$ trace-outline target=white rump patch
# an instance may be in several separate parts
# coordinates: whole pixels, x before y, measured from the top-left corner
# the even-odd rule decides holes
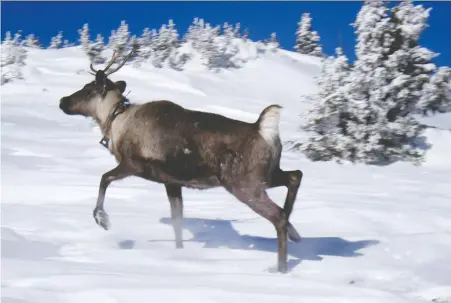
[[[260,126],[259,133],[268,143],[272,144],[279,135],[279,131],[280,111],[280,107],[276,106],[272,106],[262,117],[259,126]]]

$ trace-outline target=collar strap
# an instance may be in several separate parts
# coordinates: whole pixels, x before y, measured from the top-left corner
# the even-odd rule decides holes
[[[128,99],[124,97],[122,97],[121,101],[116,104],[112,111],[107,119],[106,124],[104,131],[104,135],[105,134],[99,143],[103,146],[108,149],[108,144],[110,139],[107,136],[108,133],[110,129],[112,123],[116,117],[130,107],[130,103]]]

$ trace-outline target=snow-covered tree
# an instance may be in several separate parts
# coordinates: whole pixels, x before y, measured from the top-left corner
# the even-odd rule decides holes
[[[221,41],[221,45],[217,43],[220,31],[220,26],[213,27],[207,22],[204,29],[201,33],[199,41],[198,51],[201,55],[201,57],[204,61],[204,65],[211,68],[216,67],[220,64],[220,55],[219,53],[224,51],[225,47],[224,39]]]
[[[404,88],[406,77],[397,73],[397,62],[400,61],[400,56],[389,57],[394,40],[393,32],[395,28],[388,15],[388,8],[382,0],[366,0],[360,11],[354,24],[357,39],[356,52],[357,58],[350,76],[350,84],[347,91],[349,100],[349,109],[350,120],[347,124],[347,135],[351,137],[353,142],[353,147],[350,151],[349,157],[351,161],[362,162],[389,162],[399,160],[416,161],[421,159],[422,153],[417,144],[423,128],[412,116],[413,112],[406,110],[402,115],[392,113],[398,107],[404,110],[403,104],[407,102],[409,91]]]
[[[280,48],[280,45],[275,32],[274,31],[271,35],[267,45],[269,51],[275,51]]]
[[[391,69],[390,80],[390,86],[391,90],[387,95],[387,99],[393,99],[394,106],[391,110],[389,119],[393,120],[398,116],[408,115],[412,111],[424,112],[424,109],[420,107],[427,104],[418,102],[422,99],[423,87],[429,80],[432,73],[436,71],[436,66],[431,61],[437,54],[419,45],[419,41],[421,34],[427,26],[426,22],[429,16],[430,8],[426,9],[421,5],[413,5],[413,0],[404,0],[398,5],[392,8],[391,21],[394,31],[393,38],[390,51],[386,59],[386,67]]]
[[[223,24],[223,35],[226,37],[230,38],[234,38],[235,36],[235,32],[233,26],[229,25],[228,21]]]
[[[190,44],[194,49],[199,50],[202,43],[203,38],[201,37],[205,34],[206,28],[210,28],[211,30],[211,27],[208,23],[206,24],[203,19],[202,19],[195,17],[191,25],[189,27],[183,39],[186,43]]]
[[[40,41],[36,38],[34,34],[29,34],[26,38],[24,42],[24,46],[31,48],[41,48]]]
[[[105,48],[104,43],[104,39],[102,35],[98,34],[96,38],[96,41],[93,42],[88,44],[86,52],[89,58],[91,63],[96,64],[101,64],[105,62],[105,58],[102,56],[102,52],[103,52]]]
[[[27,52],[23,46],[23,41],[21,41],[21,36],[20,32],[16,33],[12,39],[11,33],[7,32],[1,46],[1,86],[15,79],[23,79],[22,68],[25,64],[25,61],[27,57]]]
[[[158,67],[162,67],[169,57],[179,46],[180,43],[178,37],[178,31],[176,30],[174,22],[170,19],[168,25],[164,24],[161,26],[157,36],[153,40],[153,51],[152,62],[154,66]]]
[[[125,20],[122,20],[117,30],[113,30],[109,39],[109,46],[114,52],[115,50],[118,57],[118,62],[124,58],[131,50],[130,41],[130,34],[128,25]]]
[[[48,48],[51,49],[57,49],[61,48],[63,35],[62,36],[62,31],[58,31],[60,32],[57,35],[57,36],[51,38],[51,40],[50,44]]]
[[[239,49],[235,42],[235,32],[234,28],[227,23],[224,23],[223,28],[223,34],[218,36],[218,31],[219,27],[212,29],[212,43],[209,48],[209,60],[207,64],[208,68],[222,68],[237,67],[239,63],[235,61],[234,58],[238,53]]]
[[[116,31],[117,30],[111,30],[111,33],[108,39],[107,47],[109,48],[113,48],[113,45],[115,41]]]
[[[219,44],[218,38],[220,34],[220,26],[213,27],[202,19],[194,18],[193,23],[189,27],[187,32],[184,37],[185,42],[190,45],[193,49],[199,53],[204,65],[212,67],[219,63],[220,51],[224,52],[226,43],[223,39]]]
[[[322,51],[322,47],[320,43],[320,37],[317,32],[312,30],[312,19],[309,12],[302,14],[300,22],[298,22],[298,28],[296,32],[295,50],[299,53],[304,54],[320,57],[323,57]]]
[[[82,28],[78,30],[79,36],[79,41],[82,48],[85,52],[87,52],[89,47],[90,42],[91,44],[89,32],[89,27],[87,23],[85,23]]]
[[[245,42],[246,41],[249,39],[249,30],[246,28],[243,33],[242,38]]]
[[[339,160],[346,157],[347,152],[352,146],[352,140],[347,135],[346,125],[349,119],[348,108],[347,91],[350,69],[348,59],[343,53],[341,48],[336,48],[336,56],[326,58],[323,62],[320,75],[316,78],[316,83],[318,87],[318,93],[310,96],[306,96],[306,101],[310,103],[312,107],[306,114],[306,123],[301,127],[310,135],[306,143],[297,146],[305,153],[307,157],[315,161],[321,160],[326,161],[334,159]]]
[[[240,38],[241,36],[240,32],[241,26],[241,24],[240,23],[236,23],[235,27],[233,31],[235,39],[236,38]]]
[[[134,61],[141,55],[140,52],[140,46],[139,41],[136,35],[133,35],[130,39],[129,45],[129,49],[134,51],[133,52],[131,56],[130,55],[129,61]]]
[[[153,53],[154,52],[153,39],[157,36],[157,32],[154,28],[152,31],[148,28],[144,28],[143,32],[139,38],[138,37],[138,42],[140,51],[139,55],[137,59],[139,61],[145,61],[149,59]]]
[[[74,43],[69,42],[69,40],[65,39],[63,42],[62,48],[65,48],[74,46]]]
[[[451,112],[451,67],[439,67],[435,73],[430,77],[428,82],[424,84],[421,96],[419,103],[419,107],[424,115],[429,113],[446,112]]]
[[[391,21],[395,26],[395,30],[393,47],[391,51],[393,53],[395,50],[400,49],[406,46],[412,48],[418,45],[418,41],[422,33],[428,26],[426,22],[430,14],[431,8],[426,9],[421,5],[414,5],[412,0],[402,0],[399,4],[391,9]]]
[[[232,67],[237,67],[239,64],[233,59],[239,51],[239,49],[234,40],[235,38],[234,28],[227,23],[225,23],[223,27],[223,35],[220,34],[220,26],[212,27],[210,24],[206,23],[203,28],[199,29],[199,34],[197,43],[195,48],[201,55],[201,57],[204,61],[204,65],[211,69],[227,68]]]
[[[388,41],[384,38],[390,38],[390,25],[389,18],[387,14],[388,9],[381,0],[367,0],[362,7],[357,16],[354,26],[357,37],[356,53],[357,59],[354,64],[354,67],[350,75],[350,83],[348,89],[349,106],[348,108],[351,118],[347,125],[347,132],[354,144],[350,151],[348,160],[359,162],[376,161],[376,154],[383,152],[384,148],[380,141],[381,132],[384,127],[383,122],[388,122],[383,119],[386,113],[382,98],[385,87],[385,80],[387,76],[387,72],[383,65],[384,54],[387,54],[392,42]],[[388,29],[388,35],[384,34]]]

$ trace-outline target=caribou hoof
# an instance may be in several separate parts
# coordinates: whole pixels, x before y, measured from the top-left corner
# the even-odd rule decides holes
[[[286,263],[281,263],[283,264],[278,264],[278,272],[284,274],[286,274],[288,271],[288,267]]]
[[[102,209],[95,208],[93,212],[93,216],[97,224],[106,230],[108,230],[110,226],[109,217],[107,213]]]

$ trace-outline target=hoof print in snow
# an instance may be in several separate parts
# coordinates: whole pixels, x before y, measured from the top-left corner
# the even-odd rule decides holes
[[[97,224],[106,230],[107,230],[110,228],[110,224],[108,215],[104,210],[100,209],[95,209],[93,213],[94,218]]]

